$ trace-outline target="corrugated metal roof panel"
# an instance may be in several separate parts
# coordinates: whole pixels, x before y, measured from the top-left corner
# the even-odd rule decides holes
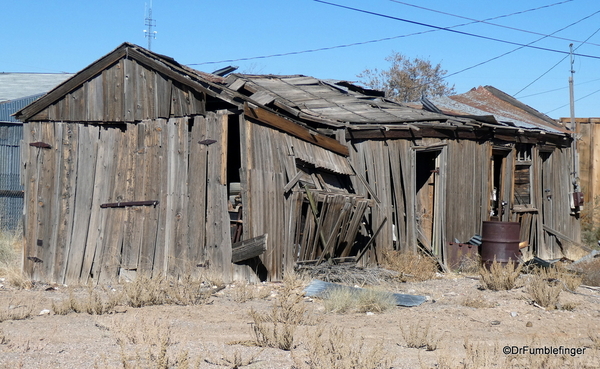
[[[44,93],[37,94],[5,102],[0,102],[0,122],[5,122],[22,124],[16,119],[11,115],[20,110],[31,103],[36,100],[40,97],[44,95]]]

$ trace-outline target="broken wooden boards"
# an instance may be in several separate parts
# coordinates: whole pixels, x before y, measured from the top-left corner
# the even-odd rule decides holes
[[[330,291],[338,289],[343,289],[351,291],[354,293],[360,293],[360,291],[364,291],[364,289],[356,287],[350,287],[315,279],[305,288],[304,293],[310,297],[319,297]],[[424,296],[393,293],[392,295],[394,298],[398,306],[410,307],[419,306],[428,299]]]

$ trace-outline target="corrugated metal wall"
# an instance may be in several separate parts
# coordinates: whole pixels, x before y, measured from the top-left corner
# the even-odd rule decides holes
[[[21,222],[23,211],[23,187],[20,183],[20,143],[23,133],[23,124],[8,124],[0,123],[0,230],[14,230],[18,228]]]
[[[20,182],[20,142],[23,136],[23,125],[11,115],[28,105],[43,95],[41,94],[34,95],[0,103],[0,231],[5,230],[13,231],[20,228],[23,214],[23,187]]]

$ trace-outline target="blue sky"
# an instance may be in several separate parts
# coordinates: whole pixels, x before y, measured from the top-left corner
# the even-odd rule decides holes
[[[358,81],[356,75],[367,68],[385,69],[388,65],[384,58],[394,51],[440,64],[448,71],[447,80],[460,94],[480,85],[492,85],[515,97],[554,118],[569,116],[569,97],[568,82],[570,67],[568,53],[571,42],[579,55],[574,58],[576,115],[582,117],[600,117],[600,30],[600,4],[590,0],[531,0],[523,1],[471,0],[325,0],[332,3],[380,14],[380,16],[334,6],[313,0],[153,0],[152,7],[158,36],[152,42],[152,50],[172,57],[179,62],[207,72],[229,65],[239,66],[239,72],[265,74],[301,74],[324,78]],[[0,40],[0,72],[77,72],[126,41],[147,47],[144,21],[150,1],[126,0],[57,0],[53,1],[1,0],[3,36]],[[496,19],[453,28],[453,32],[438,29],[490,18]],[[288,53],[295,54],[273,57],[266,56]],[[514,44],[534,46],[538,48],[522,47]]]

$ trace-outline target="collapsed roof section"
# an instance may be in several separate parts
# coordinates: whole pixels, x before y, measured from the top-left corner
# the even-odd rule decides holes
[[[298,120],[310,126],[346,129],[348,140],[434,137],[444,138],[485,140],[496,139],[503,141],[529,143],[549,142],[558,145],[569,145],[571,139],[568,130],[550,118],[491,86],[481,87],[462,95],[424,100],[423,107],[412,104],[402,104],[386,99],[381,91],[368,90],[345,81],[323,80],[301,75],[284,76],[231,74],[224,81],[227,87],[246,96],[252,101]]]

